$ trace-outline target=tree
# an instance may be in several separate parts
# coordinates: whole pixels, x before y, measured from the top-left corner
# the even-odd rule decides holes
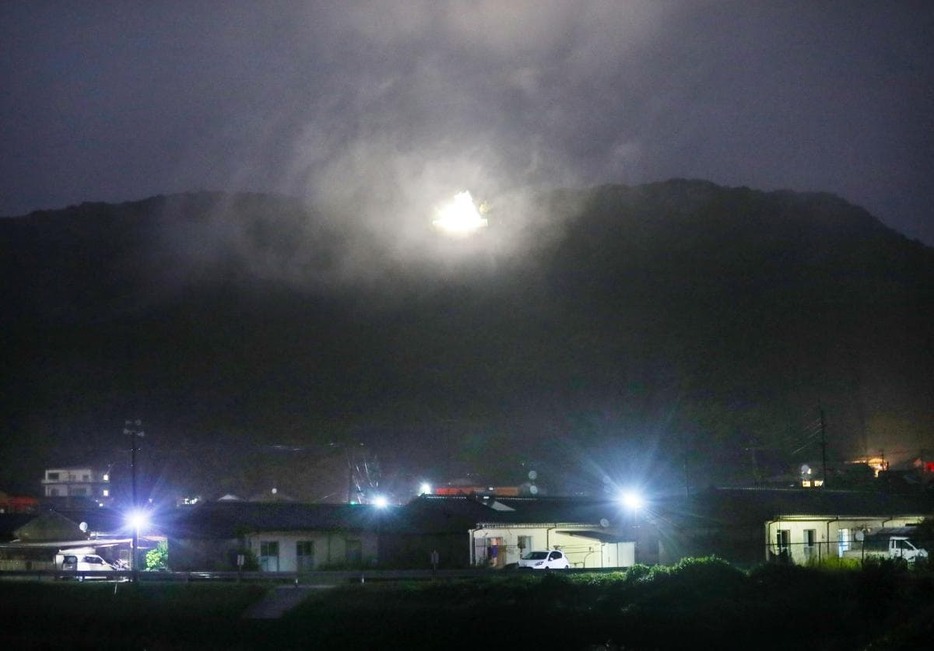
[[[168,546],[167,541],[159,541],[155,547],[147,552],[145,558],[145,569],[151,571],[168,570]]]
[[[934,518],[929,517],[922,520],[916,527],[911,536],[913,542],[918,546],[927,550],[930,554],[934,553]]]

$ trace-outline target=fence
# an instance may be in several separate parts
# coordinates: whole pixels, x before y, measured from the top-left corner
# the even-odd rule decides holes
[[[142,571],[138,573],[138,580],[145,583],[210,581],[225,582],[255,582],[275,584],[312,585],[337,585],[345,583],[360,583],[386,581],[452,579],[496,575],[500,570],[483,569],[429,570],[356,570],[297,572],[262,572],[258,571],[242,572],[233,571],[213,572],[188,571],[184,572],[160,571]],[[23,580],[44,581],[67,580],[102,580],[124,582],[131,580],[135,574],[131,571],[71,571],[35,569],[0,571],[0,580]]]

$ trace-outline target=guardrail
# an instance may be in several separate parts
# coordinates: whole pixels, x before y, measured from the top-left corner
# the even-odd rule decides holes
[[[76,571],[44,570],[6,570],[0,571],[0,580],[6,579],[35,580],[76,580],[80,581],[89,580],[129,580],[133,572],[121,571]]]
[[[228,582],[261,582],[282,584],[331,585],[354,582],[446,579],[465,578],[496,575],[499,571],[484,569],[434,570],[385,570],[367,569],[355,570],[296,572],[226,571],[141,571],[137,573],[139,581],[148,583],[165,582],[223,581]],[[0,571],[0,579],[39,580],[89,580],[130,581],[134,576],[134,572],[126,570],[108,571],[15,570]]]
[[[449,580],[497,576],[509,571],[499,569],[477,568],[473,569],[405,570],[372,569],[354,570],[326,570],[306,572],[220,571],[141,571],[137,573],[139,581],[144,583],[213,581],[220,582],[258,582],[278,584],[311,585],[338,585],[348,583],[415,580]],[[49,581],[60,580],[78,580],[131,581],[135,572],[126,570],[108,571],[15,570],[0,571],[0,579]],[[553,571],[571,573],[592,572],[600,570],[567,569]],[[544,575],[549,572],[530,570],[521,574],[534,575]]]

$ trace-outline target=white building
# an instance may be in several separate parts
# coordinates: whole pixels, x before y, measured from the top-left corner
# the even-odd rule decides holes
[[[660,524],[660,563],[673,563],[683,558],[716,555],[730,562],[752,566],[771,559],[801,564],[845,557],[852,551],[860,549],[864,535],[882,529],[916,524],[929,517],[934,517],[934,499],[925,492],[900,493],[864,490],[727,488],[712,489],[687,496],[674,496],[654,504],[654,517]]]
[[[554,522],[550,523],[505,524],[501,523],[478,523],[478,527],[469,531],[471,543],[471,565],[501,568],[518,563],[520,557],[529,552],[557,549],[564,552],[572,566],[581,569],[624,568],[635,564],[636,541],[621,541],[622,533],[599,531],[599,525]]]
[[[104,505],[110,504],[112,498],[109,471],[103,471],[87,466],[47,468],[41,481],[44,498],[81,498]]]

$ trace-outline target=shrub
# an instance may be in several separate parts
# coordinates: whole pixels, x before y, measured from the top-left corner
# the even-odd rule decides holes
[[[862,616],[870,620],[883,621],[891,614],[898,611],[898,607],[905,602],[909,584],[909,565],[902,559],[869,558],[864,560],[856,582],[856,594]]]
[[[858,570],[861,566],[862,560],[858,558],[843,558],[835,556],[827,556],[820,558],[810,558],[806,564],[806,567],[830,571],[849,571]]]
[[[148,551],[145,556],[145,569],[151,571],[162,571],[168,569],[168,542],[163,540],[157,543],[156,547]]]

